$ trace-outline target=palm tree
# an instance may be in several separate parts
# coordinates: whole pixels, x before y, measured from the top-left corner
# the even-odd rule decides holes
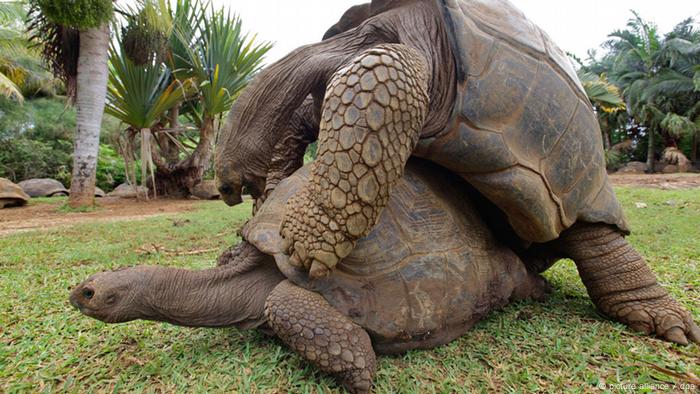
[[[105,104],[108,69],[107,65],[110,37],[109,22],[113,13],[112,0],[32,0],[33,8],[31,26],[34,33],[34,37],[45,44],[44,54],[59,77],[67,77],[67,84],[70,90],[72,73],[75,75],[76,88],[75,93],[75,103],[77,115],[77,128],[74,141],[74,151],[72,177],[68,205],[75,208],[94,205],[94,193],[100,129]],[[76,41],[79,41],[78,52],[74,52]]]
[[[667,147],[677,147],[679,139],[689,136],[694,139],[692,151],[697,155],[697,138],[700,110],[700,66],[700,33],[694,28],[695,24],[692,18],[687,19],[676,26],[672,32],[663,37],[659,35],[655,25],[642,19],[634,10],[633,17],[628,23],[628,29],[611,33],[612,39],[606,44],[610,52],[606,59],[613,59],[610,74],[615,84],[622,87],[628,110],[634,122],[643,127],[647,137],[647,166],[649,171],[653,171],[655,151],[656,146],[662,143]],[[662,136],[664,141],[656,142],[656,135]]]
[[[110,56],[110,73],[107,97],[108,102],[105,112],[113,116],[129,126],[131,132],[137,132],[141,134],[142,182],[145,183],[149,171],[151,176],[151,180],[155,182],[152,148],[153,128],[157,126],[166,112],[181,102],[193,88],[191,81],[180,82],[172,79],[170,70],[162,64],[153,62],[138,66],[122,52],[113,47]],[[157,189],[153,182],[153,190],[155,195]]]
[[[656,60],[661,45],[657,27],[652,23],[643,20],[637,12],[632,11],[633,17],[628,22],[626,30],[619,30],[610,34],[611,40],[608,44],[616,53],[612,73],[619,84],[624,86],[623,93],[626,99],[629,113],[637,122],[646,126],[648,148],[647,149],[647,170],[652,173],[654,169],[654,161],[655,133],[659,126],[661,112],[652,101],[645,100],[645,91],[649,86],[649,82],[654,76],[657,71]]]
[[[3,54],[0,58],[0,95],[7,97],[13,98],[21,102],[24,98],[19,88],[13,79],[12,74],[18,71],[12,60],[18,52],[23,50],[26,46],[23,41],[25,41],[22,33],[16,24],[17,21],[22,19],[22,4],[19,2],[4,2],[0,4],[0,50]]]
[[[184,185],[190,189],[200,182],[207,166],[211,161],[213,145],[218,127],[217,122],[224,113],[228,111],[235,100],[256,72],[260,69],[264,56],[271,47],[270,43],[255,43],[255,37],[244,33],[242,29],[242,22],[240,18],[222,10],[216,11],[212,9],[201,21],[194,45],[190,41],[191,35],[178,29],[176,33],[187,56],[179,58],[184,62],[184,66],[178,70],[178,77],[194,80],[199,89],[195,106],[191,106],[190,110],[199,127],[199,140],[195,150],[175,167],[178,171],[177,179],[172,179],[173,170],[161,174],[163,182]]]
[[[142,30],[165,32],[168,45],[163,61],[142,49],[133,51],[150,60],[145,67],[135,67],[131,73],[121,72],[126,68],[113,66],[112,73],[125,86],[139,82],[128,82],[127,79],[145,78],[148,73],[167,75],[168,79],[161,80],[161,88],[152,90],[123,88],[116,85],[110,91],[122,90],[121,96],[125,100],[113,100],[114,94],[109,97],[109,112],[120,112],[126,116],[118,116],[133,129],[147,128],[149,137],[141,139],[142,166],[152,162],[155,168],[149,185],[161,195],[184,196],[191,194],[193,187],[200,182],[207,167],[211,161],[212,148],[218,128],[218,120],[230,107],[237,96],[260,66],[264,55],[271,46],[266,43],[255,44],[255,38],[243,33],[241,19],[221,10],[215,11],[209,2],[205,3],[198,0],[178,0],[172,9],[165,7],[162,1],[146,0],[141,9],[151,15],[147,18],[141,18],[144,24],[156,23],[161,24],[160,28],[144,26]],[[154,108],[155,101],[148,102],[147,95],[166,94],[173,99],[167,107]],[[144,111],[152,114],[147,127],[127,119]],[[182,114],[189,117],[196,126],[196,134],[189,128],[181,127],[177,121],[182,108]],[[175,90],[163,90],[164,86],[179,87],[178,91],[187,93],[176,99]],[[115,57],[114,64],[135,66]],[[129,106],[127,101],[139,101],[139,105]],[[128,53],[122,53],[121,58],[127,57]],[[164,112],[169,109],[167,116]]]

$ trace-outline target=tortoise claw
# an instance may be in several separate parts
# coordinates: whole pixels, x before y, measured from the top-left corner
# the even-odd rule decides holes
[[[318,260],[314,260],[311,265],[309,275],[311,279],[320,279],[326,277],[330,272],[327,266]]]
[[[664,337],[668,341],[682,345],[688,345],[688,341],[683,331],[680,327],[673,327],[665,332]]]
[[[303,263],[307,261],[308,257],[308,253],[303,243],[298,241],[294,243],[294,252],[298,257],[299,261]]]
[[[291,234],[289,230],[283,228],[280,232],[280,236],[281,235],[283,239],[282,244],[282,249],[285,253],[289,254],[292,246],[293,240],[291,236]]]
[[[293,253],[290,258],[289,261],[290,264],[295,267],[300,268],[302,267],[302,262],[300,259],[298,254],[297,253]]]

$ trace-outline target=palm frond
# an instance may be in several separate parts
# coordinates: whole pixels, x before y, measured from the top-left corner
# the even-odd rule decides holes
[[[610,83],[604,75],[600,76],[593,73],[579,70],[578,75],[584,89],[591,102],[599,107],[606,112],[614,112],[625,109],[625,103],[617,87]]]
[[[0,24],[7,26],[13,26],[19,30],[22,22],[26,15],[25,4],[23,1],[4,1],[0,3]]]
[[[138,66],[128,59],[123,52],[118,50],[113,45],[110,55],[110,72],[107,96],[106,112],[136,129],[151,128],[159,121],[164,113],[184,99],[192,90],[191,81],[172,81],[170,71],[162,65],[154,63]]]
[[[686,76],[674,70],[669,69],[665,69],[651,79],[649,85],[645,90],[641,98],[643,100],[654,100],[658,97],[663,96],[667,98],[680,95],[691,93],[695,90],[693,79]]]
[[[7,97],[12,98],[20,102],[24,102],[24,98],[20,90],[14,82],[4,74],[0,72],[0,95]]]
[[[228,110],[240,92],[247,84],[251,78],[260,68],[265,54],[271,48],[271,44],[266,42],[256,43],[256,37],[243,33],[241,18],[219,10],[204,18],[200,38],[196,46],[186,46],[188,38],[183,32],[176,33],[180,38],[185,49],[189,75],[198,82],[204,116],[211,118]]]
[[[41,54],[44,59],[55,76],[63,80],[65,84],[68,97],[72,99],[76,92],[76,83],[79,49],[79,32],[74,29],[62,26],[52,22],[44,16],[36,2],[31,2],[27,17],[27,30],[30,35],[29,40],[41,48]]]
[[[196,45],[202,34],[204,21],[207,16],[206,11],[212,7],[210,0],[176,0],[174,5],[169,10],[172,22],[172,29],[169,38],[169,44],[170,52],[167,59],[167,63],[177,78],[185,79],[191,77],[193,66],[189,60],[188,50],[192,47]]]
[[[684,116],[679,115],[674,113],[668,113],[661,122],[660,126],[669,132],[669,134],[677,138],[688,135],[691,135],[695,133],[697,129],[697,127],[694,122],[690,119]]]

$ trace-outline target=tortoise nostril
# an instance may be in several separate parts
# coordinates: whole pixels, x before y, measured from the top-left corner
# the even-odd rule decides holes
[[[94,295],[94,290],[90,288],[84,288],[82,291],[82,295],[87,299],[92,299],[92,298]]]

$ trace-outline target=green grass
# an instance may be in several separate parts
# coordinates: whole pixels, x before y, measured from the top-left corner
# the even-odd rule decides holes
[[[222,202],[201,202],[195,211],[134,222],[87,224],[41,232],[31,232],[0,238],[0,393],[60,391],[73,392],[339,392],[333,380],[315,370],[277,340],[253,331],[230,329],[191,329],[150,322],[109,325],[82,316],[67,304],[68,289],[94,272],[140,263],[202,268],[210,266],[220,252],[237,241],[236,232],[251,209],[248,204],[230,210]],[[623,326],[603,319],[593,308],[571,262],[559,262],[547,275],[555,289],[546,302],[523,302],[495,312],[460,339],[431,351],[413,351],[398,357],[380,357],[376,385],[376,392],[558,392],[592,392],[600,383],[645,385],[680,384],[684,381],[649,367],[653,365],[681,374],[700,374],[700,346],[681,347],[634,334]],[[670,292],[700,320],[700,190],[664,191],[645,189],[617,189],[634,232],[629,240],[644,254]],[[170,257],[162,253],[146,253],[144,249],[153,250],[152,244],[176,251],[215,249],[202,255]],[[646,209],[635,208],[635,201],[648,204]],[[633,392],[651,392],[652,385]],[[609,392],[624,391],[615,385]]]

